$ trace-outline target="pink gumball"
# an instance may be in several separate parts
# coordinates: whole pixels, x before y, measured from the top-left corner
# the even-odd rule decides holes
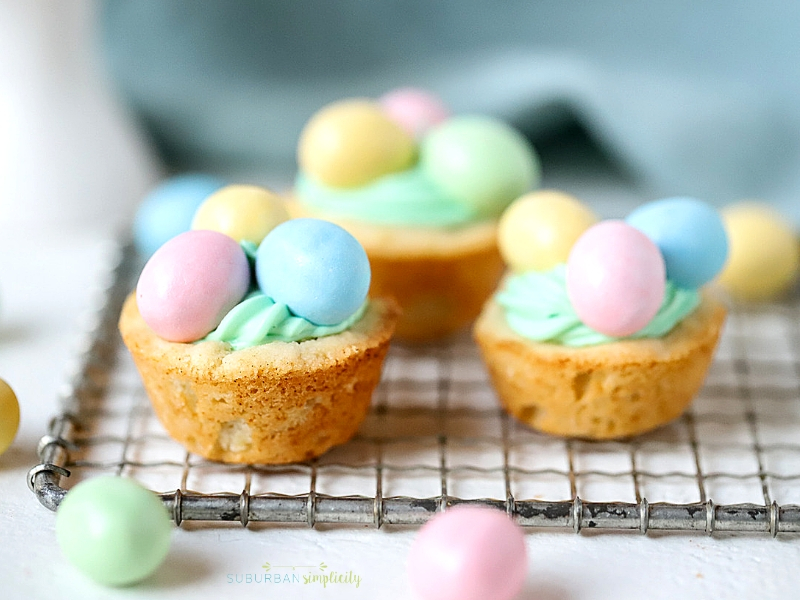
[[[404,128],[407,132],[416,137],[420,137],[428,130],[449,117],[449,111],[441,100],[431,93],[420,89],[407,87],[391,91],[380,98],[379,102],[389,117]]]
[[[217,231],[196,230],[183,233],[173,238],[160,247],[147,262],[140,276],[136,290],[138,308],[145,322],[160,337],[171,342],[190,342],[202,338],[216,327],[227,312],[243,298],[249,288],[250,270],[246,254],[235,240]]]
[[[488,507],[458,505],[438,514],[421,528],[412,545],[408,562],[408,572],[412,586],[419,595],[426,600],[509,600],[519,593],[525,581],[527,569],[527,555],[522,529],[502,512]]]
[[[645,327],[658,311],[664,298],[666,280],[664,260],[657,246],[644,234],[622,221],[608,220],[597,224],[587,229],[574,245],[569,255],[566,270],[566,287],[569,298],[579,318],[589,327],[608,336],[621,337],[630,335]]]

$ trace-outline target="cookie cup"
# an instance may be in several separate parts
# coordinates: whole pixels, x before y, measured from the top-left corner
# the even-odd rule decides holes
[[[299,342],[274,342],[235,351],[225,342],[207,341],[188,344],[168,342],[158,337],[141,318],[133,293],[124,303],[119,322],[121,335],[132,356],[157,416],[169,434],[189,451],[211,460],[233,463],[277,464],[309,460],[350,439],[354,435],[369,409],[372,392],[379,382],[382,365],[398,315],[397,305],[391,300],[373,299],[361,319],[348,330],[335,335]]]
[[[493,300],[487,303],[474,328],[474,335],[500,402],[509,413],[532,428],[554,435],[598,440],[622,438],[643,433],[668,423],[682,414],[703,385],[726,315],[725,305],[713,293],[706,291],[698,308],[667,335],[659,339],[628,340],[581,348],[532,341],[517,334],[507,324],[503,308]]]

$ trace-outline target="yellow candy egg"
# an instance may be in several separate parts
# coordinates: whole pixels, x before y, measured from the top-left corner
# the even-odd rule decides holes
[[[554,190],[540,190],[523,195],[512,203],[503,214],[499,223],[498,237],[499,249],[507,265],[517,273],[532,270],[543,271],[565,262],[574,243],[582,233],[598,220],[597,216],[587,207],[578,200],[568,194]]]
[[[301,134],[298,146],[298,162],[301,169],[309,176],[326,185],[334,187],[353,187],[365,184],[380,176],[405,169],[412,165],[416,157],[416,146],[413,137],[387,115],[377,103],[356,99],[342,101],[329,105],[315,114],[306,125]]]
[[[20,416],[19,406],[16,395],[12,389],[4,380],[0,379],[0,454],[4,453],[10,446],[14,439],[18,429]]]
[[[721,211],[729,242],[729,253],[728,260],[719,278],[719,282],[734,297],[748,301],[759,301],[768,300],[788,291],[800,273],[800,254],[795,233],[787,221],[773,209],[764,203],[754,202],[742,202],[730,206]]]
[[[283,200],[276,194],[264,188],[251,185],[229,185],[212,194],[198,207],[192,222],[192,230],[211,230],[223,233],[239,242],[246,241],[258,245],[269,232],[279,224],[289,219]]]

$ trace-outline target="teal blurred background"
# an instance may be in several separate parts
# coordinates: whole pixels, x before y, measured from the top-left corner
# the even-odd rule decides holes
[[[435,91],[458,113],[481,112],[506,118],[528,135],[542,154],[545,186],[562,188],[596,206],[603,216],[617,216],[634,204],[663,196],[694,195],[720,205],[748,197],[769,201],[800,223],[800,1],[784,0],[710,2],[637,0],[396,0],[389,2],[362,0],[0,0],[0,224],[96,227],[126,220],[148,189],[169,170],[205,170],[244,182],[290,185],[295,169],[295,148],[302,125],[322,104],[348,96],[377,96],[397,86],[415,85]]]
[[[607,0],[592,2],[573,0],[400,0],[392,2],[308,0],[300,2],[261,0],[105,0],[100,14],[101,40],[114,81],[140,117],[167,162],[175,167],[292,170],[297,137],[305,120],[324,103],[346,96],[375,96],[400,85],[422,86],[439,93],[455,112],[486,112],[506,118],[532,137],[554,169],[581,168],[581,160],[612,170],[649,195],[691,194],[722,204],[747,196],[774,200],[796,216],[800,189],[800,3],[786,0],[734,1],[720,3]]]

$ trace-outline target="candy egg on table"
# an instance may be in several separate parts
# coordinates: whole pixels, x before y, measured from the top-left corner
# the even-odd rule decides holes
[[[576,241],[570,253],[566,266],[566,286],[569,299],[579,318],[589,327],[608,336],[621,337],[631,335],[645,326],[657,313],[663,301],[666,285],[666,270],[664,260],[657,246],[643,233],[622,221],[608,220],[592,226]]]
[[[572,247],[581,234],[598,220],[597,216],[587,207],[574,197],[556,190],[539,190],[523,195],[512,203],[501,216],[498,232],[498,242],[500,251],[507,265],[516,272],[548,270],[558,264],[565,263]]]
[[[263,292],[277,303],[285,304],[295,314],[317,325],[333,325],[341,322],[356,312],[365,301],[370,282],[370,267],[366,252],[353,236],[337,225],[320,219],[304,218],[287,221],[277,227],[265,237],[257,251],[255,268],[258,284]]]
[[[203,229],[221,232],[239,242],[246,241],[257,246],[267,234],[276,226],[289,218],[283,200],[276,194],[262,187],[251,185],[230,185],[220,189],[212,194],[198,207],[190,227],[196,230]]]
[[[10,385],[5,381],[0,378],[0,455],[4,453],[11,445],[16,435],[19,426],[20,416],[19,404],[16,395]]]
[[[450,116],[450,112],[440,98],[434,94],[422,89],[410,87],[405,87],[390,91],[379,98],[379,103],[383,109],[392,119],[400,125],[410,134],[418,139],[434,126],[444,121]]]
[[[789,222],[767,204],[760,202],[741,202],[723,208],[722,215],[729,239],[729,259],[719,278],[720,284],[734,297],[748,301],[762,301],[775,298],[788,291],[800,275],[800,253],[796,234]]]
[[[228,311],[242,299],[248,290],[250,279],[250,266],[244,251],[238,243],[227,235],[215,231],[195,230],[180,234],[167,242],[149,259],[140,275],[136,290],[137,305],[144,320],[155,333],[166,340],[176,342],[190,342],[202,338],[216,327]]]
[[[172,528],[169,516],[159,497],[132,480],[122,477],[102,476],[82,481],[69,491],[58,507],[56,518],[56,535],[61,551],[70,562],[88,577],[102,584],[112,586],[125,586],[143,580],[158,568],[168,553]]]
[[[478,506],[456,505],[435,516],[420,529],[412,544],[408,561],[408,575],[413,588],[424,600],[510,600],[518,594],[523,587],[527,571],[527,554],[522,529],[504,513],[496,509]]]
[[[323,184],[335,187],[353,187],[365,184],[381,176],[408,168],[416,158],[416,141],[374,101],[351,99],[330,104],[319,111],[308,122],[301,133],[298,145],[298,162],[301,169],[309,176]]]
[[[521,195],[539,184],[540,176],[540,163],[534,149],[521,133],[500,120],[479,116],[463,116],[452,118],[431,130],[421,143],[420,154],[420,163],[432,180],[448,193],[464,202],[479,214],[492,214],[500,212],[508,201]]]
[[[676,197],[650,202],[639,207],[626,218],[626,222],[648,236],[659,248],[665,261],[667,278],[680,287],[693,289],[700,287],[718,275],[726,261],[728,250],[728,239],[720,214],[710,205],[697,199],[685,197]]]
[[[224,186],[226,181],[212,175],[197,173],[175,175],[162,182],[148,194],[138,207],[133,223],[133,237],[136,248],[142,256],[149,257],[164,243],[178,234],[189,230],[196,210],[207,197]]]

